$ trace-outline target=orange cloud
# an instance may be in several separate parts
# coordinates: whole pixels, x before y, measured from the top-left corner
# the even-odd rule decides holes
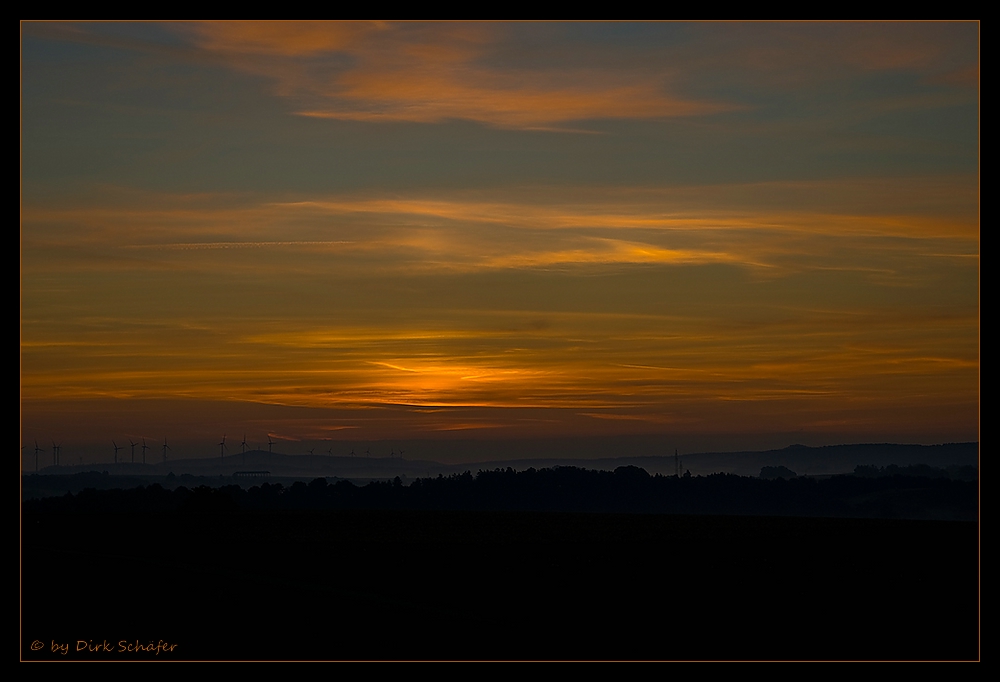
[[[932,258],[977,259],[979,251],[979,215],[963,207],[977,196],[963,177],[870,182],[852,180],[624,190],[613,188],[504,189],[489,195],[459,192],[407,197],[329,196],[290,200],[241,202],[232,198],[143,196],[113,205],[22,207],[22,272],[85,270],[117,271],[154,268],[217,271],[224,256],[226,269],[272,276],[283,272],[396,273],[435,273],[633,264],[689,265],[723,263],[752,268],[759,276],[780,276],[805,269],[869,272],[873,276],[895,277],[894,259]]]
[[[371,22],[284,22],[246,21],[224,22],[219,21],[185,25],[192,31],[203,48],[215,51],[235,53],[267,54],[294,57],[336,52],[347,48],[373,30],[378,30],[379,25]]]
[[[732,104],[687,98],[669,92],[665,73],[592,67],[562,68],[540,71],[486,64],[490,48],[503,41],[504,25],[309,23],[214,22],[190,26],[189,32],[201,49],[225,56],[233,67],[274,78],[279,93],[312,103],[297,110],[298,115],[346,120],[438,122],[450,119],[464,119],[506,128],[557,128],[570,121],[594,119],[640,119],[709,114],[735,108]],[[334,55],[340,57],[319,69],[313,58]]]

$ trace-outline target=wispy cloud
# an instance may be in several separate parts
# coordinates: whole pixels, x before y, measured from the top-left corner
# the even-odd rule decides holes
[[[592,46],[572,59],[551,60],[543,52],[533,64],[517,58],[517,47],[533,27],[514,24],[402,24],[335,22],[322,23],[214,22],[178,25],[201,50],[220,56],[234,68],[270,77],[279,95],[296,99],[298,115],[342,120],[429,123],[461,118],[503,128],[538,129],[572,129],[571,122],[601,119],[660,119],[708,115],[748,107],[737,100],[690,95],[709,82],[726,83],[726,79],[767,87],[787,88],[816,87],[873,72],[908,72],[938,83],[965,84],[977,53],[968,49],[966,28],[960,25],[883,23],[857,24],[681,25],[688,40],[664,40],[661,46],[648,45],[628,57]],[[909,106],[935,106],[934,102],[913,100]],[[563,27],[548,24],[555,41]],[[573,55],[572,40],[564,48]]]
[[[593,65],[542,70],[506,65],[491,58],[495,49],[509,39],[510,24],[474,24],[256,23],[198,23],[186,27],[198,47],[227,57],[232,67],[272,77],[279,94],[312,103],[297,110],[298,115],[341,120],[435,122],[461,118],[503,128],[556,129],[569,122],[597,119],[646,119],[709,114],[738,108],[732,103],[687,97],[670,92],[667,74],[644,69],[603,68]]]
[[[861,180],[668,188],[554,188],[542,198],[535,189],[500,189],[489,194],[456,192],[403,196],[326,196],[280,200],[143,196],[104,205],[42,207],[29,205],[22,208],[24,272],[81,267],[109,270],[162,267],[258,272],[326,271],[335,265],[339,273],[448,273],[636,264],[667,266],[725,264],[753,269],[763,276],[776,276],[804,269],[856,271],[891,277],[898,270],[892,259],[903,257],[976,257],[979,246],[978,213],[953,208],[954,196],[965,194],[963,207],[976,198],[958,178],[877,181],[873,190]],[[224,265],[207,254],[234,253]]]
[[[337,241],[310,241],[303,240],[299,241],[266,241],[244,242],[231,241],[227,242],[202,242],[147,244],[137,244],[125,245],[125,249],[178,250],[203,250],[261,248],[294,247],[300,248],[341,246],[353,243],[341,240]]]

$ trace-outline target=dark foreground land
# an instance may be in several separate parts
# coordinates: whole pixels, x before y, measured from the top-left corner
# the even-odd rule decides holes
[[[202,512],[135,512],[25,509],[22,533],[22,660],[102,660],[603,659],[712,660],[741,659],[978,659],[979,653],[978,530],[975,522],[868,519],[499,511],[254,510]],[[153,651],[127,651],[139,644]]]

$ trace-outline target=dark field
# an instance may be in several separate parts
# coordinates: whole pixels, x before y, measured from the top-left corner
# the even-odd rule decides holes
[[[21,656],[23,660],[358,659],[700,659],[977,659],[979,655],[978,529],[973,522],[730,516],[431,511],[312,511],[213,513],[70,513],[27,511],[23,515]],[[118,652],[119,642],[154,646],[162,639],[173,651]],[[52,651],[52,643],[69,645],[66,655]]]

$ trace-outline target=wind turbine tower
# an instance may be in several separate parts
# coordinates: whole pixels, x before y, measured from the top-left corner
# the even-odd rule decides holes
[[[165,463],[167,459],[167,452],[170,448],[167,444],[167,439],[165,435],[164,440],[162,447],[162,451],[163,461]]]

